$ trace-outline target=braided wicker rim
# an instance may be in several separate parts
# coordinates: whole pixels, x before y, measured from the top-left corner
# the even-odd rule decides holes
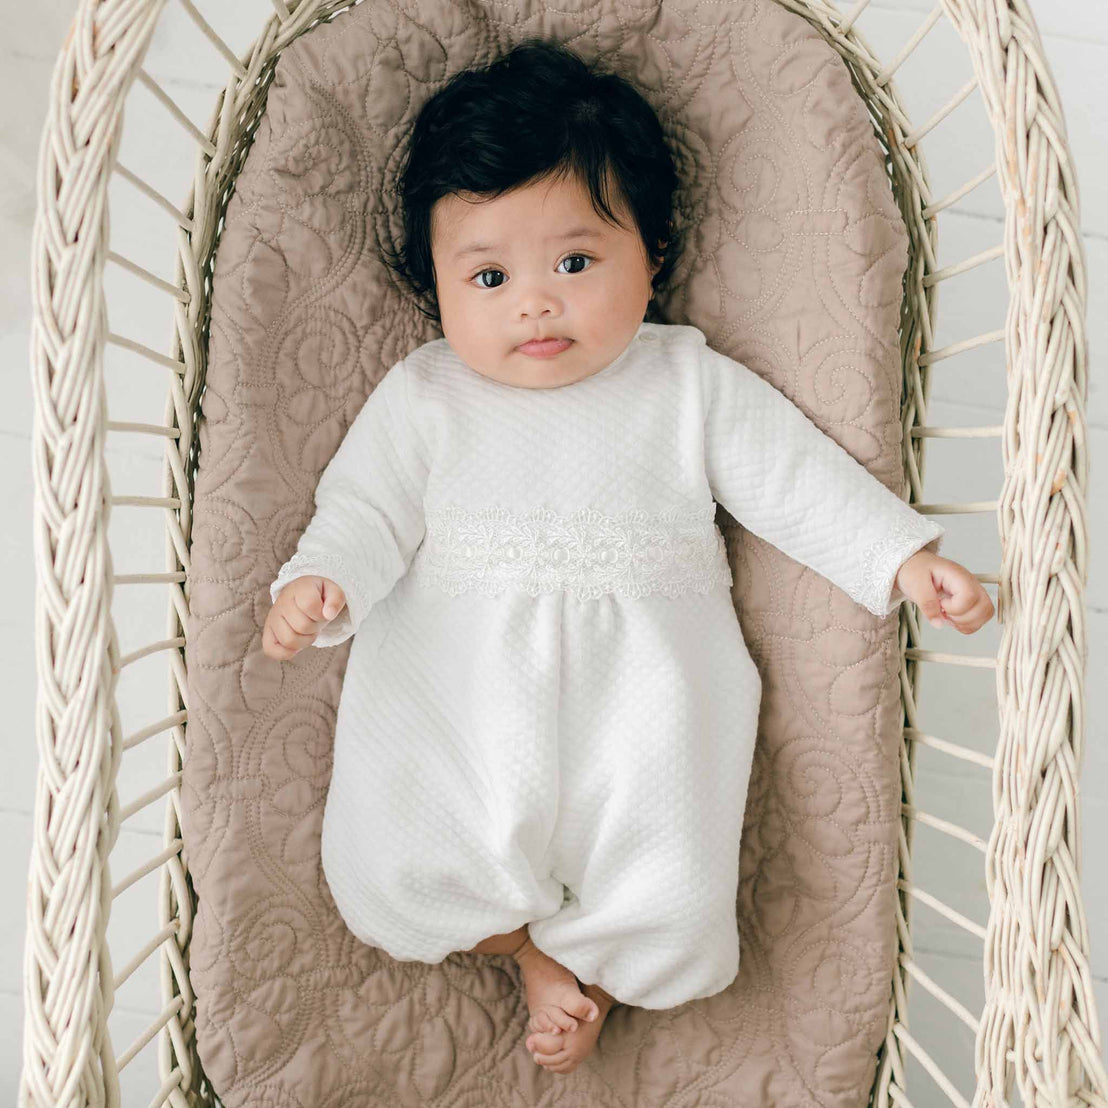
[[[109,256],[107,188],[118,149],[125,102],[166,0],[82,0],[56,64],[41,148],[32,254],[37,689],[36,732],[40,759],[29,883],[24,981],[25,1021],[21,1106],[119,1105],[119,1070],[150,1036],[116,1059],[106,1026],[113,1001],[113,970],[105,935],[112,899],[107,864],[121,821],[115,782],[123,748],[159,730],[171,733],[164,853],[159,857],[160,958],[164,1012],[156,1024],[162,1085],[151,1104],[216,1105],[196,1053],[188,959],[195,895],[182,851],[179,786],[188,706],[184,657],[193,484],[198,460],[197,421],[205,374],[213,260],[226,207],[260,119],[279,54],[297,36],[352,6],[349,0],[270,0],[276,10],[247,54],[238,59],[220,44],[233,69],[200,145],[194,183],[178,215],[175,328],[165,426],[164,506],[169,544],[165,580],[171,593],[165,649],[171,677],[168,717],[124,742],[114,693],[121,660],[110,608],[114,584],[108,529],[111,504],[149,499],[111,496],[104,456],[106,434],[108,425],[102,360],[107,331],[102,271]],[[985,1008],[976,1027],[974,1108],[1002,1108],[1015,1084],[1027,1108],[1108,1105],[1079,876],[1078,782],[1084,742],[1085,584],[1087,576],[1086,281],[1077,192],[1060,102],[1025,0],[940,0],[918,38],[942,15],[949,19],[969,51],[996,139],[996,166],[1006,207],[1003,245],[1010,304],[1003,337],[1009,386],[1002,440],[1005,479],[996,515],[1003,549],[997,608],[1003,634],[996,664],[1000,735],[993,767],[994,823],[985,858],[991,911],[984,937]],[[870,0],[859,0],[845,13],[824,0],[774,0],[811,23],[840,54],[874,120],[910,243],[901,320],[905,495],[918,505],[923,491],[923,437],[911,433],[925,421],[930,363],[958,350],[934,351],[937,213],[933,199],[919,142],[889,76],[853,25]],[[906,1050],[921,1059],[958,1108],[967,1104],[906,1032],[913,819],[902,820],[897,927],[901,951],[870,1104],[904,1104]],[[917,611],[903,604],[899,624],[906,739],[901,758],[905,808],[913,806],[921,650]]]

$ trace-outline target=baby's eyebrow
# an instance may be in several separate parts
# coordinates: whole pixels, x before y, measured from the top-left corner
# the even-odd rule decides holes
[[[469,244],[456,252],[453,257],[457,259],[473,253],[494,252],[503,248],[503,244],[497,243],[478,243]],[[563,241],[573,238],[585,238],[594,239],[603,238],[603,234],[596,229],[585,227],[580,227],[558,236],[554,236],[554,241]]]

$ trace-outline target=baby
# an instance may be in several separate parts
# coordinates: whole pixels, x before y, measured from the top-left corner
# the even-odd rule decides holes
[[[453,951],[514,956],[530,1010],[528,1049],[550,1072],[571,1073],[589,1053],[614,1002],[662,1009],[719,992],[736,978],[739,957],[735,909],[740,837],[762,688],[735,616],[726,551],[714,520],[716,499],[743,525],[830,580],[879,617],[909,598],[933,624],[972,634],[994,615],[990,598],[968,569],[937,554],[944,529],[907,506],[757,373],[709,348],[696,327],[644,322],[647,307],[680,253],[671,216],[677,175],[657,117],[628,82],[594,71],[566,49],[532,39],[486,69],[458,74],[421,109],[402,176],[405,249],[389,260],[444,332],[392,367],[375,387],[318,482],[314,516],[272,586],[262,648],[274,660],[352,639],[336,723],[333,771],[323,821],[322,864],[340,913],[356,936],[400,959],[437,963]]]

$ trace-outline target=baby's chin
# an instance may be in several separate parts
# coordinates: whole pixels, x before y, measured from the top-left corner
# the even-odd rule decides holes
[[[585,378],[604,367],[574,364],[565,357],[575,351],[576,343],[555,355],[543,357],[530,356],[514,348],[501,364],[492,366],[467,362],[471,369],[487,378],[512,387],[540,390],[561,387]]]
[[[549,390],[573,384],[603,370],[613,359],[600,364],[575,364],[567,359],[577,347],[577,342],[571,342],[570,346],[558,354],[544,357],[529,356],[514,348],[503,363],[494,367],[473,365],[467,362],[474,371],[487,378],[509,386],[539,390]]]

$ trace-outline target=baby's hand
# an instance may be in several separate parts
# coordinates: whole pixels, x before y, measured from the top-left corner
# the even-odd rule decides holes
[[[267,617],[262,632],[263,653],[276,660],[288,660],[314,641],[321,629],[341,612],[346,603],[343,590],[334,582],[322,576],[303,576],[294,579],[281,589]]]
[[[896,584],[909,599],[919,605],[925,617],[936,627],[941,628],[945,622],[964,634],[973,633],[991,619],[995,610],[991,599],[978,579],[964,566],[926,550],[920,550],[907,559],[901,566],[896,575]]]

